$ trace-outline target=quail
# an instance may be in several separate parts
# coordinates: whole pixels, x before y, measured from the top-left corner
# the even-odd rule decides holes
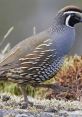
[[[28,100],[27,95],[25,90],[25,86],[29,84],[33,86],[38,84],[38,85],[45,81],[50,79],[58,72],[62,65],[64,60],[64,57],[68,54],[72,47],[74,43],[75,39],[75,27],[74,29],[75,24],[82,22],[82,10],[79,8],[75,6],[71,6],[71,5],[65,7],[58,12],[53,21],[53,22],[49,28],[42,32],[38,34],[28,38],[24,40],[19,43],[13,48],[10,51],[10,52],[5,55],[3,59],[0,63],[0,80],[2,80],[6,81],[6,80],[17,83],[21,88],[22,93],[24,96],[24,100],[27,104],[28,106]]]

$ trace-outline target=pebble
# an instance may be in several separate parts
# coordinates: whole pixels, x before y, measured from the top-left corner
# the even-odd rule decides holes
[[[26,109],[27,107],[27,103],[23,102],[19,104],[21,110],[22,109]]]
[[[9,114],[4,116],[2,117],[15,117],[15,115]]]
[[[35,104],[37,105],[33,105],[38,109],[45,109],[45,106],[39,104]]]
[[[0,109],[0,117],[3,117],[3,113]]]
[[[79,111],[71,111],[73,112],[69,111],[63,111],[65,110],[60,111],[57,113],[41,112],[32,112],[34,113],[28,112],[23,112],[23,110],[21,114],[20,112],[18,113],[13,113],[6,111],[1,111],[0,109],[0,117],[82,117],[82,111],[78,110]],[[10,114],[9,115],[9,113],[10,113]]]
[[[22,101],[18,98],[22,98],[20,97],[8,96],[4,94],[4,95],[1,96],[0,103],[0,117],[82,117],[82,103],[77,101],[71,102],[70,101],[66,102],[62,100],[58,101],[60,100],[50,100],[50,101],[45,99],[43,100],[37,100],[35,99],[31,101],[34,103],[34,106],[30,108],[27,109],[26,106],[27,105],[22,102],[24,101]],[[74,108],[72,110],[72,112],[70,108]]]
[[[8,101],[10,98],[10,96],[4,95],[1,97],[2,101]]]
[[[40,113],[40,117],[54,117],[56,116],[52,113],[42,112]],[[37,117],[39,117],[38,115]]]
[[[19,114],[14,117],[35,117],[33,115],[29,115],[23,114]]]
[[[52,108],[47,108],[49,109],[45,109],[45,112],[57,113],[58,111],[58,109],[54,108],[56,109]]]

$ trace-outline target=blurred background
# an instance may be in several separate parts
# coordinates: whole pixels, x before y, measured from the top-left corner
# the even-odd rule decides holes
[[[59,10],[67,5],[75,5],[81,8],[82,8],[82,0],[0,0],[0,54],[2,51],[4,56],[5,50],[9,47],[13,48],[12,47],[22,40],[28,37],[33,35],[33,30],[35,26],[36,29],[36,33],[38,33],[44,30],[50,26],[51,25],[56,14]],[[63,67],[56,77],[55,76],[51,81],[48,81],[48,83],[55,83],[56,81],[63,86],[68,86],[68,87],[70,90],[69,91],[71,95],[70,97],[72,97],[72,92],[76,100],[78,97],[78,90],[76,89],[82,90],[82,57],[79,57],[76,55],[75,56],[67,58],[66,59],[64,63]],[[71,53],[72,55],[74,54],[82,55],[82,24],[77,24],[75,28],[76,28],[76,40],[75,44],[72,49]],[[16,84],[6,83],[0,83],[0,91],[5,91],[13,93],[17,95],[20,94],[19,90]],[[46,93],[48,93],[54,94],[51,92],[47,91],[47,90],[43,92],[43,91],[41,88],[40,90],[36,90],[36,95],[39,94],[45,97]],[[27,90],[28,91],[30,95],[34,96],[34,88],[32,92],[32,88],[28,87]],[[79,77],[79,81],[78,78],[78,70],[80,74]],[[68,96],[66,95],[67,91],[65,94],[64,92],[64,96]],[[58,94],[62,93],[62,91],[59,92]],[[62,97],[61,94],[60,97]],[[1,55],[0,58],[1,60]],[[82,97],[82,92],[81,95]],[[77,98],[76,96],[77,93]],[[64,88],[66,89],[66,87]],[[68,92],[68,88],[67,90]],[[6,46],[7,45],[9,46]]]
[[[59,10],[63,7],[67,5],[76,5],[82,8],[82,0],[0,0],[0,43],[4,37],[4,35],[7,36],[3,44],[0,45],[0,49],[3,49],[8,42],[11,44],[11,48],[17,43],[22,40],[32,35],[33,35],[33,27],[36,27],[36,33],[38,33],[42,31],[48,27],[52,22],[55,15],[58,11]],[[77,33],[76,37],[78,40],[76,39],[75,46],[73,48],[72,53],[75,54],[81,54],[82,52],[82,32],[81,34],[82,28],[82,24],[78,24],[76,30]],[[9,36],[5,35],[9,29],[11,30]]]

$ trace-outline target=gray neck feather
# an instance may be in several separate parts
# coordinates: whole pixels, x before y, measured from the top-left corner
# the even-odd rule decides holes
[[[68,54],[70,50],[71,49],[75,39],[75,29],[73,29],[69,27],[67,27],[64,23],[64,19],[62,19],[63,17],[62,18],[62,13],[60,13],[55,17],[54,21],[48,31],[49,35],[53,42],[53,46],[56,50],[57,51],[57,55],[60,57],[62,57]]]
[[[62,16],[63,15],[62,11],[61,13],[57,14],[55,18],[54,19],[53,23],[51,25],[48,30],[50,34],[51,32],[51,34],[54,33],[54,31],[57,32],[64,30],[65,30],[64,20]]]

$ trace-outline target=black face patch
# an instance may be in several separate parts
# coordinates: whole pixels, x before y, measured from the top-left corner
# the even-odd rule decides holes
[[[68,26],[74,27],[74,25],[80,22],[80,17],[72,16],[71,16],[68,23],[70,25]]]
[[[75,14],[70,14],[66,16],[65,15],[65,19],[64,24],[71,27],[74,27],[74,25],[80,22],[80,17]]]

